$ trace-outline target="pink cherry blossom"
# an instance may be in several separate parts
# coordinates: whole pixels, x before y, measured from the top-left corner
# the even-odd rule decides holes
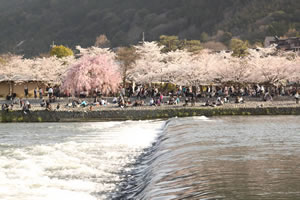
[[[119,85],[121,81],[121,77],[118,70],[118,66],[114,60],[109,55],[105,54],[101,54],[96,56],[87,55],[83,55],[75,64],[70,67],[65,78],[63,82],[62,89],[73,94],[77,93],[78,94],[83,91],[91,92],[96,89],[104,94],[108,94],[111,92],[117,92]]]

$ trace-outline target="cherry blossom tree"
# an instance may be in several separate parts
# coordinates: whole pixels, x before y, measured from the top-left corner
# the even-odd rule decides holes
[[[249,54],[242,58],[235,57],[231,56],[231,52],[224,51],[217,53],[204,49],[196,53],[191,53],[185,50],[178,50],[165,53],[160,52],[162,48],[155,42],[146,42],[142,44],[135,46],[136,52],[139,56],[131,68],[126,71],[128,79],[139,83],[146,84],[156,82],[167,81],[178,85],[193,86],[204,84],[229,82],[246,83],[264,83],[277,84],[289,81],[300,82],[300,58],[296,53],[278,51],[275,47],[267,48],[248,49]],[[21,56],[13,55],[2,56],[0,64],[0,80],[12,81],[11,82],[32,80],[58,84],[63,83],[62,88],[72,93],[84,91],[90,92],[97,88],[104,93],[116,92],[119,86],[121,79],[120,74],[122,70],[114,52],[99,47],[82,48],[78,45],[77,49],[79,52],[77,61],[74,56],[60,58],[54,57],[26,59]]]
[[[27,64],[26,66],[28,60],[24,61],[23,56],[13,55],[6,55],[4,59],[5,59],[3,63],[1,64],[0,73],[1,80],[0,81],[7,81],[9,84],[9,92],[10,96],[12,94],[14,82],[19,81],[26,79],[32,79],[30,73],[25,74],[28,69]]]
[[[138,60],[136,61],[136,65],[129,73],[129,77],[133,80],[139,83],[146,83],[166,81],[181,85],[193,85],[197,83],[203,82],[207,73],[202,62],[202,57],[191,53],[185,50],[178,50],[165,53],[160,52],[162,48],[157,43],[153,42],[146,42],[143,44],[135,47],[138,54],[140,55]]]
[[[299,64],[297,68],[297,63],[299,63],[298,59],[294,57],[290,58],[290,55],[283,52],[275,52],[274,48],[262,48],[257,51],[250,51],[249,64],[253,66],[255,70],[251,77],[252,82],[259,83],[259,82],[263,83],[276,84],[295,78],[294,73],[299,68]]]
[[[162,47],[158,46],[159,45],[155,42],[145,42],[144,44],[135,46],[136,50],[136,52],[139,56],[139,58],[135,61],[135,65],[132,69],[128,70],[128,75],[127,75],[129,79],[135,81],[135,82],[145,84],[145,83],[160,82],[161,80],[161,76],[163,68],[165,63],[164,62],[165,54],[162,54],[161,51]]]
[[[65,78],[67,71],[70,65],[71,65],[76,61],[74,57],[73,56],[69,56],[67,57],[60,58],[54,57],[34,58],[29,66],[31,70],[33,75],[34,75],[36,80],[42,81],[44,82],[57,84],[61,84],[63,79]]]
[[[292,62],[289,67],[290,67],[291,75],[290,73],[289,79],[290,81],[297,82],[299,85],[300,81],[300,56],[298,56],[294,59],[296,60],[293,60],[293,64]]]
[[[43,82],[47,83],[60,84],[62,79],[65,75],[65,74],[69,65],[75,61],[74,56],[59,58],[55,57],[41,58],[26,59],[19,55],[11,55],[6,58],[6,62],[1,66],[1,71],[0,75],[1,79],[10,82],[10,95],[12,91],[13,83],[20,82],[36,81]]]
[[[221,52],[221,53],[214,54],[210,54],[209,56],[212,61],[206,66],[208,66],[209,76],[212,82],[227,83],[225,82],[245,83],[249,82],[249,78],[252,73],[254,69],[251,65],[248,64],[248,59],[246,58],[240,58],[234,57],[230,54],[232,53]]]
[[[165,79],[178,85],[193,86],[198,85],[207,81],[206,79],[207,71],[205,67],[205,63],[203,61],[203,54],[195,54],[188,52],[185,50],[176,50],[178,51],[168,52],[165,59],[166,61],[165,68],[164,66],[162,75]]]
[[[181,50],[177,50],[175,51],[171,51],[165,54],[162,67],[161,66],[162,70],[160,74],[161,79],[170,81],[171,82],[175,84],[181,84],[179,85],[185,84],[187,79],[183,79],[181,78],[185,76],[184,74],[189,72],[190,71],[186,69],[189,62],[190,54],[185,51]]]
[[[80,46],[76,46],[76,50],[77,50],[80,52],[76,55],[79,56],[89,55],[92,56],[97,56],[103,54],[104,54],[109,57],[114,59],[116,55],[114,55],[116,54],[108,49],[110,48],[103,48],[92,46],[93,47],[83,48]]]
[[[297,56],[288,54],[284,52],[277,51],[275,47],[269,48],[248,49],[249,54],[242,58],[232,57],[229,52],[225,52],[210,54],[205,57],[204,61],[210,60],[207,66],[209,73],[209,79],[213,82],[226,82],[249,83],[266,83],[275,84],[291,79],[297,79],[297,70],[299,67],[299,60]]]
[[[61,58],[54,57],[26,59],[22,56],[16,55],[12,55],[8,60],[3,66],[1,72],[2,76],[5,76],[7,80],[20,81],[42,81],[52,83],[60,83],[63,76],[64,76],[69,64],[72,64],[75,60],[73,56]]]
[[[19,77],[21,78],[23,77],[19,75],[21,75],[25,76],[28,69],[29,68],[25,65],[31,60],[25,59],[23,59],[23,56],[15,55],[7,55],[5,61],[1,66],[1,75],[7,79],[8,80],[15,80]]]
[[[89,93],[97,88],[104,94],[108,94],[111,92],[117,92],[121,81],[121,77],[118,70],[118,66],[109,54],[102,54],[95,56],[89,55],[85,55],[81,57],[78,61],[69,68],[66,76],[63,82],[62,89],[73,94],[77,93],[78,94],[83,91],[89,92]]]

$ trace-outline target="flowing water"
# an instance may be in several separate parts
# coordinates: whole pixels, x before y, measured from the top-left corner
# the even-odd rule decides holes
[[[184,199],[300,199],[300,116],[262,116],[260,117],[220,117],[208,118],[204,117],[182,118],[174,118],[167,121],[140,121],[85,123],[0,124],[0,200],[11,200],[78,199],[82,200],[97,199],[143,199],[147,200]]]

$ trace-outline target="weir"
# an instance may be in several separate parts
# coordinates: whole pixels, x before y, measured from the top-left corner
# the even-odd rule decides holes
[[[300,115],[300,107],[278,107],[246,108],[220,108],[185,107],[181,108],[169,108],[157,109],[153,108],[145,109],[132,109],[132,108],[108,110],[94,111],[29,111],[31,112],[26,114],[20,110],[12,111],[0,111],[0,122],[81,122],[104,121],[113,121],[136,120],[164,119],[175,117],[207,116],[218,116],[251,115]]]

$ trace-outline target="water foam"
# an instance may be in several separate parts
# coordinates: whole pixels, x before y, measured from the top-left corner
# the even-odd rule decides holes
[[[21,137],[30,140],[35,136],[36,144],[21,146],[16,146],[0,149],[0,199],[14,200],[65,199],[78,199],[82,200],[103,199],[109,198],[110,193],[115,190],[119,182],[121,181],[120,172],[125,170],[130,171],[130,164],[134,163],[136,158],[143,153],[144,149],[152,145],[160,133],[163,122],[159,121],[143,121],[139,122],[113,122],[93,123],[71,124],[45,124],[43,129],[37,129],[31,128],[30,136],[26,135],[28,129],[18,129],[18,135],[25,134]],[[56,134],[69,132],[58,142],[56,137],[54,141],[44,142],[40,143],[37,137],[48,137],[40,140],[46,141],[47,138],[51,141],[51,134],[45,133],[50,130]],[[14,124],[10,126],[22,126],[22,124]],[[11,135],[16,133],[13,131],[9,131]],[[4,146],[0,138],[0,146]],[[13,144],[17,143],[10,138]],[[4,144],[8,146],[7,139]],[[28,128],[31,125],[24,125]]]

